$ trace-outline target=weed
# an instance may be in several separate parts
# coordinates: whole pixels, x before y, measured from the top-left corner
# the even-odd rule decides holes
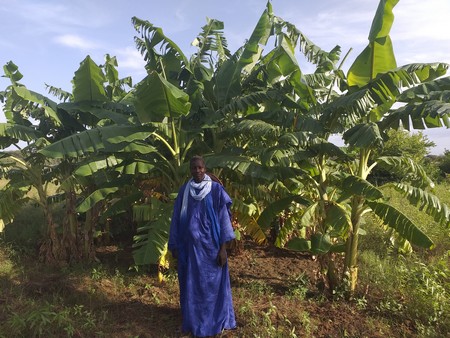
[[[116,286],[116,287],[121,288],[121,287],[125,287],[125,276],[118,270],[120,269],[115,269],[115,273],[113,277],[113,281]]]
[[[372,293],[383,293],[383,299],[375,306],[375,310],[390,316],[395,315],[409,318],[413,323],[422,336],[434,336],[450,330],[450,300],[449,296],[450,288],[448,281],[450,277],[450,270],[448,266],[448,251],[442,258],[435,258],[433,264],[425,264],[414,254],[407,257],[398,256],[381,258],[372,252],[363,252],[360,257],[360,262],[363,266],[360,282],[366,285],[370,285]]]
[[[406,315],[415,320],[417,325],[424,333],[438,329],[439,332],[450,332],[450,301],[449,297],[450,285],[450,270],[446,262],[448,262],[448,254],[436,264],[432,265],[427,265],[420,262],[414,262],[403,267],[401,271],[407,281],[408,285],[412,286],[405,295],[408,305],[405,311]]]
[[[258,322],[257,317],[254,311],[254,307],[252,302],[248,299],[244,304],[239,307],[238,312],[239,316],[246,319],[246,321],[250,326],[254,327],[258,327]]]
[[[269,295],[273,294],[273,291],[270,285],[268,285],[263,281],[257,280],[253,280],[250,282],[245,284],[245,289],[246,289],[252,294],[254,294],[258,296],[263,295]]]
[[[13,272],[13,268],[14,266],[12,262],[6,254],[2,252],[0,252],[0,277],[3,276],[8,276],[12,274]]]
[[[356,305],[359,310],[363,310],[367,308],[368,301],[367,300],[365,296],[361,297],[355,298]]]
[[[308,276],[304,273],[302,273],[294,279],[295,280],[291,283],[290,284],[287,293],[286,291],[286,296],[290,299],[294,298],[300,300],[304,300],[306,295],[309,290],[310,281]]]
[[[94,268],[92,269],[91,274],[91,279],[95,281],[98,281],[104,278],[106,278],[107,274],[105,269],[104,268],[100,266],[101,267]]]
[[[310,315],[308,312],[304,311],[301,314],[301,324],[304,329],[307,336],[310,336],[312,331],[312,327]]]
[[[84,309],[82,305],[76,305],[72,308],[64,307],[48,303],[40,304],[33,302],[28,302],[28,308],[19,312],[11,311],[11,315],[6,325],[11,336],[16,336],[39,337],[48,336],[55,337],[59,335],[63,335],[69,337],[73,337],[76,332],[76,327],[83,329],[83,332],[90,332],[97,326],[97,321],[92,313]]]

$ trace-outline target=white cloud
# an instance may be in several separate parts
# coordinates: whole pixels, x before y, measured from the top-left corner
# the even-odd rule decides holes
[[[398,39],[411,39],[424,38],[432,40],[448,40],[449,38],[448,32],[450,28],[449,13],[450,15],[450,2],[447,0],[432,0],[425,2],[421,0],[411,0],[409,1],[401,2],[394,8],[395,18],[393,29],[394,30],[398,29]]]
[[[145,61],[143,60],[143,56],[133,47],[126,47],[125,49],[117,50],[116,53],[119,61],[119,66],[124,68],[136,70],[141,69],[143,69],[145,65]]]
[[[80,36],[73,34],[63,34],[65,35],[60,35],[54,38],[54,41],[59,44],[63,45],[67,47],[86,50],[89,49],[94,49],[98,48],[98,45],[88,40],[83,38]]]
[[[132,76],[133,80],[133,84],[139,81],[146,76],[145,66],[145,62],[142,55],[133,47],[126,47],[125,49],[117,50],[116,54],[118,62],[118,69],[120,73],[120,76]]]

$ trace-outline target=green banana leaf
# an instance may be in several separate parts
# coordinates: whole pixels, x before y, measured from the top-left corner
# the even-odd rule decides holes
[[[298,237],[294,238],[289,241],[288,242],[285,247],[296,251],[305,252],[310,252],[311,250],[311,241],[303,238],[299,238]]]
[[[61,122],[57,112],[57,107],[56,103],[47,98],[42,95],[35,92],[29,90],[25,87],[20,86],[18,87],[14,87],[14,91],[17,95],[25,100],[38,104],[43,108],[45,115],[50,118],[54,122],[56,126],[60,126]]]
[[[261,16],[251,36],[239,54],[235,55],[223,63],[219,69],[216,78],[216,83],[215,90],[219,107],[223,107],[230,102],[231,98],[238,96],[241,92],[241,78],[244,72],[249,74],[260,58],[263,51],[263,46],[265,46],[272,32],[272,26],[273,16],[271,3],[267,2],[267,7]]]
[[[114,187],[102,188],[97,190],[89,195],[77,208],[77,212],[83,213],[94,207],[94,205],[101,201],[105,200],[108,196],[116,192],[121,188],[117,186],[118,187]]]
[[[133,250],[133,257],[136,265],[141,265],[158,264],[162,255],[165,251],[167,245],[171,216],[173,205],[172,203],[164,203],[153,197],[148,205],[138,205],[134,207],[133,212],[134,217],[138,220],[144,221],[143,225],[138,227],[137,233],[134,237]]]
[[[0,123],[0,137],[7,137],[28,142],[35,140],[43,136],[41,132],[40,132],[34,128],[22,125],[16,124],[4,123]]]
[[[76,134],[55,142],[40,150],[39,152],[45,156],[52,158],[81,157],[85,155],[102,151],[107,151],[109,145],[111,152],[114,144],[119,144],[118,148],[124,149],[121,144],[129,144],[136,140],[145,140],[153,130],[145,126],[133,126],[113,125],[104,127],[92,129]]]
[[[399,0],[381,0],[378,7],[374,18],[372,24],[368,39],[369,39],[369,44],[357,58],[349,69],[347,77],[349,86],[357,86],[361,87],[367,84],[379,74],[397,67],[392,44],[389,34],[394,20],[393,9]]]
[[[411,159],[405,156],[384,156],[377,159],[378,166],[390,172],[392,172],[403,178],[404,181],[413,181],[417,185],[423,188],[428,187],[433,187],[434,185],[433,181],[429,178],[424,168]]]
[[[383,197],[383,193],[376,187],[369,182],[365,180],[358,176],[351,176],[346,177],[342,183],[342,193],[338,201],[343,201],[355,195],[363,196],[369,200],[375,200],[379,199]]]
[[[156,122],[162,121],[166,117],[176,118],[188,114],[191,106],[188,95],[183,91],[179,89],[166,80],[159,74],[155,72],[152,72],[136,86],[135,99],[135,106],[138,117],[141,123]]]
[[[87,56],[80,64],[79,70],[75,71],[73,82],[73,98],[74,102],[93,101],[109,101],[103,86],[106,81],[106,78],[101,68],[92,60],[90,56]]]
[[[400,236],[406,239],[411,243],[418,246],[431,249],[434,245],[431,239],[425,234],[421,231],[419,227],[415,224],[401,212],[392,206],[382,202],[372,201],[366,201],[367,204],[378,217],[387,225],[397,231]]]
[[[311,235],[311,252],[314,254],[325,254],[331,250],[332,244],[330,236],[327,234],[315,233]]]
[[[345,238],[348,231],[352,225],[349,209],[348,211],[345,206],[335,202],[331,202],[327,205],[326,212],[326,217],[323,223],[331,228],[328,233],[332,237],[336,237]]]
[[[433,217],[436,222],[446,225],[448,227],[450,227],[450,208],[439,200],[438,197],[426,191],[416,187],[407,184],[401,183],[392,183],[393,187],[398,191],[399,191],[405,196],[406,196],[410,203],[416,206],[421,210],[423,210],[429,215]]]
[[[269,228],[271,223],[276,216],[282,211],[286,210],[291,206],[293,202],[301,204],[305,206],[309,206],[311,202],[307,199],[301,196],[297,195],[293,195],[280,199],[273,203],[267,206],[264,210],[260,215],[258,219],[258,223],[261,227],[264,230]]]
[[[343,134],[343,138],[345,142],[351,146],[361,148],[371,149],[379,147],[383,144],[383,140],[378,124],[370,122],[356,125],[348,130]]]

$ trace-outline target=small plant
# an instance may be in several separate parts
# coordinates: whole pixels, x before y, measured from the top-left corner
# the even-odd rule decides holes
[[[254,305],[251,301],[247,300],[238,310],[238,314],[243,318],[245,318],[246,322],[246,325],[257,328],[259,326],[258,319],[255,313],[254,309]]]
[[[23,311],[19,312],[11,311],[11,315],[7,323],[11,336],[44,337],[44,336],[51,337],[61,336],[74,337],[77,326],[83,328],[83,332],[89,332],[96,327],[97,321],[92,313],[84,309],[83,305],[75,305],[73,308],[63,307],[48,303],[42,305],[29,302],[27,311]]]
[[[359,310],[363,310],[367,308],[368,301],[367,300],[365,296],[361,297],[355,298],[356,305]]]
[[[310,281],[308,276],[304,273],[302,273],[294,279],[294,281],[290,283],[288,291],[286,293],[287,297],[292,299],[293,298],[300,300],[303,300],[309,290]]]
[[[125,276],[117,269],[115,269],[115,273],[113,277],[113,280],[116,286],[119,287],[124,287],[125,285]]]
[[[250,293],[258,295],[271,295],[273,292],[272,288],[264,282],[262,281],[256,280],[250,281],[252,282],[246,284],[245,287]]]
[[[302,326],[304,329],[307,336],[310,336],[312,331],[312,327],[310,315],[308,312],[304,311],[301,314],[301,322]]]
[[[277,312],[277,308],[270,301],[269,307],[266,312],[262,312],[262,328],[264,328],[265,332],[266,333],[268,337],[272,337],[276,335],[277,331],[277,328],[273,325],[271,316]]]
[[[96,281],[100,280],[105,277],[106,272],[101,268],[103,267],[99,267],[97,268],[93,268],[91,272],[91,276],[92,280],[96,280]]]

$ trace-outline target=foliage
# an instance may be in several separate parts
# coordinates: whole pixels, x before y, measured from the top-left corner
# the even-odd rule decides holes
[[[210,170],[221,177],[234,201],[233,214],[236,227],[261,243],[271,240],[274,244],[319,255],[322,275],[332,290],[343,281],[349,281],[348,290],[355,291],[358,277],[358,242],[366,216],[372,213],[406,246],[432,248],[433,242],[412,219],[391,203],[384,191],[371,183],[370,174],[381,168],[401,179],[396,186],[411,203],[444,225],[450,222],[449,209],[427,190],[433,185],[422,165],[423,153],[431,144],[421,137],[411,139],[411,148],[402,145],[400,154],[395,147],[406,138],[391,129],[419,129],[448,126],[448,102],[449,78],[444,76],[449,66],[440,62],[397,66],[389,33],[393,22],[393,9],[399,0],[380,1],[370,30],[366,49],[360,53],[346,75],[341,69],[339,45],[327,52],[314,44],[297,27],[275,15],[269,1],[248,40],[234,54],[228,50],[222,22],[208,19],[195,40],[196,52],[189,58],[160,28],[135,16],[132,21],[137,33],[136,46],[146,62],[147,76],[132,88],[129,78],[119,79],[116,59],[107,55],[104,65],[97,65],[88,55],[75,72],[72,94],[50,87],[49,92],[64,101],[59,103],[29,90],[18,82],[22,77],[16,65],[9,63],[3,69],[12,84],[2,93],[7,121],[0,129],[2,146],[7,147],[21,140],[29,143],[18,158],[3,152],[0,158],[10,181],[2,193],[2,218],[9,222],[27,199],[25,190],[34,187],[38,192],[37,202],[43,207],[47,229],[41,252],[46,261],[95,261],[94,236],[99,224],[107,226],[118,217],[126,217],[126,224],[137,224],[134,246],[136,264],[157,263],[163,267],[168,262],[166,244],[172,202],[181,184],[187,179],[187,159],[194,154],[202,153]],[[68,215],[59,230],[50,205],[59,198],[48,191],[49,184],[57,184]],[[297,50],[316,68],[312,74],[303,74],[296,56]],[[329,141],[332,134],[341,135],[348,146],[343,149]]]
[[[446,175],[449,175],[450,173],[450,150],[445,150],[443,155],[442,158],[439,159],[439,167],[442,172]]]
[[[96,335],[96,330],[98,323],[91,312],[84,309],[82,305],[75,306],[72,308],[63,307],[47,303],[41,306],[31,303],[27,304],[27,310],[20,313],[15,313],[13,309],[9,309],[12,314],[5,326],[7,331],[12,336],[16,336],[25,335],[31,337],[39,337],[44,335],[48,337],[64,336],[71,337],[75,336],[80,327],[86,332],[91,332]]]
[[[409,259],[399,256],[387,256],[383,259],[372,251],[363,251],[361,255],[361,264],[364,268],[361,277],[361,284],[372,289],[372,294],[389,295],[381,297],[368,306],[387,316],[395,315],[401,318],[409,318],[414,324],[420,334],[425,337],[439,336],[448,330],[450,323],[448,312],[450,305],[448,297],[449,287],[447,280],[450,272],[446,263],[448,259],[448,253],[431,265],[425,264],[413,256]]]
[[[394,309],[397,316],[410,318],[422,336],[429,337],[441,336],[447,329],[450,322],[447,314],[449,305],[448,259],[450,240],[448,229],[434,222],[431,217],[409,205],[405,205],[400,193],[390,188],[384,188],[387,195],[393,205],[400,206],[411,215],[411,219],[421,227],[435,243],[435,247],[431,250],[417,250],[413,251],[392,232],[386,227],[380,233],[377,219],[368,219],[364,226],[366,233],[361,239],[361,275],[360,288],[370,287],[372,295],[390,295],[389,300],[384,297],[380,297],[379,301],[368,305],[377,307],[377,311],[388,312],[390,317]],[[441,201],[448,203],[448,183],[436,187],[435,192],[439,197]]]
[[[391,255],[381,258],[363,249],[361,256],[361,277],[354,301],[348,302],[341,299],[328,299],[319,292],[315,274],[318,264],[308,256],[286,250],[267,247],[256,249],[254,244],[247,242],[241,254],[230,256],[230,269],[235,310],[240,319],[240,325],[233,334],[242,337],[265,336],[278,333],[284,337],[307,336],[338,336],[345,332],[352,336],[371,336],[375,331],[390,336],[430,337],[443,336],[448,328],[445,317],[448,312],[448,266],[444,263],[448,256],[437,256],[425,266],[419,256],[402,258]],[[40,331],[48,337],[71,336],[70,332],[74,328],[73,336],[144,336],[150,333],[159,337],[179,337],[178,284],[174,272],[170,271],[164,283],[160,283],[156,269],[139,274],[128,268],[132,252],[109,245],[103,248],[99,263],[88,267],[74,266],[61,269],[50,269],[36,261],[36,257],[26,255],[0,243],[0,286],[3,291],[1,298],[7,305],[0,308],[0,336],[14,337],[37,336]],[[380,232],[378,227],[366,227],[368,234]],[[366,241],[373,242],[373,237],[368,237]],[[426,280],[433,288],[425,286]]]
[[[20,210],[19,206],[31,198],[42,207],[45,221],[44,236],[40,249],[41,258],[50,263],[73,262],[81,260],[90,261],[94,259],[93,242],[94,229],[100,215],[101,207],[98,202],[95,208],[89,208],[81,218],[77,213],[76,204],[78,198],[88,198],[95,193],[96,185],[108,184],[106,176],[99,180],[91,180],[85,175],[76,174],[78,164],[72,158],[82,159],[84,165],[93,159],[87,159],[87,154],[100,153],[104,150],[120,153],[124,149],[135,151],[150,151],[132,138],[136,132],[113,138],[106,128],[100,137],[94,126],[107,126],[112,122],[123,123],[128,120],[130,112],[127,105],[112,101],[121,101],[127,93],[122,88],[127,82],[118,79],[114,70],[115,60],[107,55],[105,66],[99,66],[88,56],[81,62],[80,67],[75,73],[73,93],[62,93],[55,88],[49,88],[50,92],[56,94],[66,102],[56,103],[46,97],[28,90],[24,86],[17,83],[17,76],[13,77],[12,72],[8,69],[17,69],[10,64],[5,67],[12,83],[5,92],[5,113],[8,121],[1,129],[5,148],[14,143],[21,153],[16,157],[10,152],[3,152],[3,166],[6,170],[9,182],[3,189],[1,196],[5,197],[22,192],[20,199],[16,198],[16,203],[11,203],[3,210],[11,210],[10,214],[2,216],[4,220],[11,221]],[[52,206],[64,200],[67,216],[57,223]],[[27,197],[23,192],[32,188],[36,190],[36,196]],[[55,185],[59,186],[56,194],[48,189]],[[21,148],[18,140],[25,141],[29,144]],[[124,139],[130,134],[130,140],[124,145]],[[110,82],[104,87],[106,80]],[[94,162],[100,160],[95,157]]]
[[[421,132],[412,134],[402,129],[398,130],[392,129],[387,131],[386,135],[387,139],[382,149],[376,149],[371,156],[372,159],[376,159],[383,156],[402,156],[410,158],[416,163],[424,166],[428,168],[427,173],[434,174],[432,177],[437,178],[435,173],[431,171],[432,167],[427,165],[427,156],[430,150],[435,144],[431,141]],[[368,178],[369,181],[377,185],[381,185],[393,181],[401,181],[402,176],[395,176],[395,174],[375,166]]]

